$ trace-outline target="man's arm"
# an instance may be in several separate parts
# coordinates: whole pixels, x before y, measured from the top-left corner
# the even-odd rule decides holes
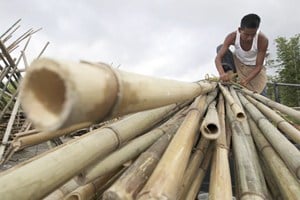
[[[222,59],[227,51],[230,45],[234,44],[234,42],[236,34],[237,33],[233,32],[226,37],[221,48],[218,52],[216,57],[215,58],[215,65],[219,73],[221,81],[229,81],[230,79],[230,78],[226,72],[225,74],[225,72],[222,65]]]
[[[258,52],[256,60],[256,65],[253,71],[248,75],[246,79],[242,80],[241,80],[240,84],[244,86],[246,86],[253,78],[257,76],[262,69],[263,68],[263,64],[266,54],[268,46],[268,39],[261,33],[258,38]]]

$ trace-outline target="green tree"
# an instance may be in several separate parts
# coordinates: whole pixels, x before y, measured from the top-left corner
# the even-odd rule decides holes
[[[287,39],[284,37],[279,37],[275,40],[277,49],[277,58],[275,61],[275,66],[277,69],[276,71],[278,75],[276,78],[278,82],[300,84],[300,33],[289,39]],[[300,88],[292,87],[282,87],[280,89],[281,103],[290,106],[300,106]]]

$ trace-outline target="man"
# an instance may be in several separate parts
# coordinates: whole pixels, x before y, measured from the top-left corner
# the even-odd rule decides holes
[[[264,34],[259,31],[260,19],[259,15],[253,14],[248,14],[242,18],[240,26],[237,31],[230,33],[225,39],[223,45],[220,45],[217,50],[217,55],[215,59],[215,64],[220,76],[221,81],[225,82],[230,80],[230,75],[233,72],[237,72],[239,79],[241,85],[251,90],[261,94],[266,95],[265,89],[267,80],[266,71],[263,65],[267,50],[268,46],[268,40]],[[229,48],[231,44],[236,48],[233,54]]]

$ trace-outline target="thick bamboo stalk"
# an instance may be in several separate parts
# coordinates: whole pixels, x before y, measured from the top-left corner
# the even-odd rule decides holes
[[[198,194],[202,184],[204,178],[206,174],[207,170],[209,166],[212,155],[213,146],[211,145],[210,145],[204,158],[203,162],[202,162],[200,167],[188,192],[186,198],[186,200],[192,199],[196,199],[197,194]]]
[[[295,143],[300,144],[300,131],[293,126],[284,119],[273,110],[261,103],[254,99],[249,96],[246,96],[247,99],[253,104],[267,117],[275,124],[277,128],[286,134],[289,138],[295,142]]]
[[[300,123],[300,111],[298,111],[292,108],[282,104],[275,102],[274,101],[259,94],[258,94],[246,89],[242,89],[242,92],[247,94],[256,99],[262,102],[267,105],[267,106],[280,111],[280,112],[292,117],[292,120],[297,122]]]
[[[207,151],[207,149],[210,143],[211,142],[203,137],[202,137],[196,147],[195,151],[192,155],[190,159],[189,163],[184,173],[184,175],[183,182],[179,190],[177,195],[177,199],[185,200],[189,189],[192,183],[202,162]]]
[[[216,108],[216,101],[213,101],[208,107],[208,109],[203,121],[200,127],[201,132],[202,136],[209,140],[214,140],[218,138],[220,134],[220,127],[218,114]]]
[[[148,150],[141,154],[137,160],[126,170],[123,174],[103,195],[103,200],[116,199],[124,200],[135,199],[138,193],[142,188],[150,176],[170,141],[173,135],[173,130],[172,132],[166,133],[155,142]],[[180,115],[180,119],[176,119],[177,123],[168,125],[173,126],[178,127],[183,120],[184,115]]]
[[[277,152],[287,165],[299,179],[300,177],[300,153],[298,149],[275,127],[273,125],[257,108],[246,99],[243,95],[239,94],[242,103],[258,126],[260,128],[264,135],[276,150]]]
[[[39,199],[45,196],[73,177],[81,171],[96,161],[104,157],[117,148],[126,141],[142,133],[161,120],[170,110],[174,109],[175,105],[171,105],[165,107],[144,112],[138,113],[115,123],[114,126],[95,130],[90,133],[63,145],[58,148],[44,154],[25,163],[16,166],[0,174],[0,194],[1,198],[9,200],[20,199]],[[14,189],[18,187],[18,191]]]
[[[241,108],[235,101],[233,97],[232,97],[230,93],[227,89],[228,88],[226,88],[219,83],[218,84],[218,85],[221,91],[224,96],[224,97],[230,106],[230,109],[231,107],[233,113],[236,118],[236,119],[241,120],[239,121],[245,120],[245,114]]]
[[[286,199],[299,199],[300,195],[300,185],[296,178],[293,175],[288,169],[282,159],[279,157],[270,144],[266,139],[253,120],[249,120],[250,122],[251,128],[253,131],[253,136],[258,147],[260,151],[263,156],[263,159],[266,163],[267,167],[270,171],[272,174],[272,176],[275,180],[280,191],[282,196]]]
[[[175,119],[171,119],[165,123],[157,128],[153,129],[147,133],[131,141],[127,144],[111,154],[102,160],[96,163],[80,173],[77,180],[82,184],[86,184],[94,180],[98,177],[110,172],[122,165],[124,163],[136,157],[150,146],[160,137],[164,134],[171,135],[177,130],[178,126],[174,124]]]
[[[71,125],[75,123],[100,121],[109,118],[154,108],[178,102],[182,102],[213,90],[217,86],[213,83],[204,82],[198,83],[189,83],[144,76],[115,69],[113,69],[108,65],[101,63],[82,63],[62,62],[50,59],[45,58],[34,61],[28,70],[21,86],[21,100],[24,110],[27,114],[29,119],[33,121],[36,127],[46,130],[53,130]]]
[[[244,131],[240,122],[236,120],[232,112],[228,103],[226,103],[226,114],[228,118],[229,118],[231,122],[233,149],[235,161],[235,169],[237,174],[236,178],[238,194],[240,199],[255,199],[259,200],[268,198],[266,193],[265,195],[266,189],[266,184],[261,176],[262,173],[259,172],[257,166],[253,160],[254,156],[252,155],[255,153],[250,146],[247,139],[246,139]]]
[[[209,198],[212,200],[217,200],[221,199],[226,200],[232,200],[232,189],[230,171],[228,155],[229,151],[229,148],[226,141],[225,122],[225,109],[223,95],[219,95],[218,103],[217,107],[219,115],[220,125],[220,132],[221,132],[219,137],[216,141],[212,159],[210,179],[209,192]]]
[[[191,107],[191,109],[184,120],[171,142],[158,165],[142,190],[138,195],[138,199],[160,198],[167,199],[175,199],[178,190],[181,182],[183,178],[185,168],[186,168],[193,144],[197,133],[199,129],[199,122],[203,115],[208,105],[206,101],[207,94],[197,98]]]

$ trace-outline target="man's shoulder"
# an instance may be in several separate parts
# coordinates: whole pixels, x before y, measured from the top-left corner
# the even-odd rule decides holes
[[[236,35],[236,31],[229,33],[226,38],[226,42],[227,41],[229,45],[233,45],[235,41]]]

